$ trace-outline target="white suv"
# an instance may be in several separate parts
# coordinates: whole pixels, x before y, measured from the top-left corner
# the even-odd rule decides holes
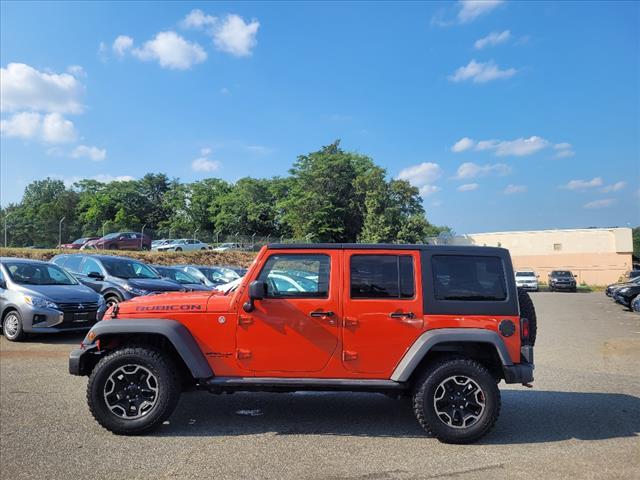
[[[525,290],[530,291],[539,291],[538,276],[533,270],[520,270],[515,273],[516,286]]]

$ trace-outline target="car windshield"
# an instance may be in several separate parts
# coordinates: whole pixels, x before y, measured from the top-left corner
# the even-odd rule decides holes
[[[124,279],[135,278],[157,279],[160,278],[152,269],[143,263],[127,259],[111,258],[103,258],[102,262],[109,275]]]
[[[558,277],[571,277],[573,276],[571,272],[569,271],[554,271],[550,274],[553,276]]]
[[[86,243],[88,240],[88,238],[79,238],[72,243],[75,244],[81,244],[79,245]]]
[[[78,283],[73,277],[55,264],[39,264],[23,262],[5,262],[3,263],[9,274],[13,282],[26,285],[77,285]]]
[[[516,277],[535,277],[535,273],[533,272],[517,272],[516,275]]]
[[[241,277],[233,270],[227,268],[215,267],[198,267],[198,270],[210,281],[216,283],[225,283],[230,282]]]
[[[179,270],[171,268],[156,267],[156,269],[160,275],[166,278],[176,281],[181,284],[197,284],[201,283],[200,281],[186,272]]]
[[[103,239],[112,239],[117,237],[121,234],[117,233],[112,233],[104,236]]]

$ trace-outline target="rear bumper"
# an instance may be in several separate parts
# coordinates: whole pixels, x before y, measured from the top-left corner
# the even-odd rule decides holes
[[[521,347],[521,361],[519,364],[509,365],[503,365],[504,377],[506,383],[517,384],[529,383],[533,381],[534,359],[533,346],[527,345]]]

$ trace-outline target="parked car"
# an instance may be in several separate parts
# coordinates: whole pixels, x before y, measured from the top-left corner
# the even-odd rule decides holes
[[[151,246],[151,238],[145,234],[134,232],[118,232],[114,233],[111,233],[96,240],[93,240],[86,243],[81,247],[82,250],[87,249],[121,250],[150,250]]]
[[[52,262],[70,272],[84,284],[104,296],[108,306],[136,297],[154,293],[186,290],[180,284],[174,281],[161,278],[155,270],[143,263],[130,258],[108,255],[61,254],[54,257]]]
[[[605,290],[605,294],[610,297],[612,297],[616,290],[628,286],[637,285],[635,284],[640,284],[640,277],[636,277],[631,280],[632,281],[621,282],[615,283],[608,286]]]
[[[61,249],[72,249],[76,250],[79,249],[88,242],[96,240],[100,238],[101,237],[83,237],[78,239],[77,239],[71,243],[63,244],[59,245]]]
[[[215,287],[219,285],[226,284],[241,277],[234,270],[224,267],[193,265],[179,265],[183,270],[202,281],[203,281],[206,286],[211,287]]]
[[[153,267],[161,277],[172,280],[180,284],[186,289],[190,291],[210,291],[213,289],[203,284],[204,282],[188,273],[179,267],[171,267],[167,266],[153,265]]]
[[[234,271],[241,277],[242,277],[247,273],[248,269],[243,267],[235,266],[224,266],[224,268],[226,268],[230,269]]]
[[[525,290],[532,291],[539,291],[538,276],[533,270],[520,270],[515,273],[516,286]]]
[[[241,250],[242,246],[238,243],[222,243],[216,247],[212,249],[212,250],[220,252],[224,251],[233,250]]]
[[[27,333],[46,333],[87,330],[104,315],[106,304],[102,296],[80,283],[71,275],[56,265],[46,262],[6,257],[0,259],[0,318],[2,322],[2,331],[7,339],[13,341],[23,340]]]
[[[156,250],[162,252],[171,251],[175,251],[177,252],[182,251],[205,250],[209,250],[211,247],[206,243],[200,241],[196,239],[179,239],[162,245],[157,247]]]
[[[549,291],[553,292],[562,290],[566,291],[577,292],[577,286],[575,278],[571,271],[563,270],[554,270],[548,275],[548,279]]]
[[[613,297],[616,302],[630,309],[631,309],[631,302],[636,296],[640,294],[640,284],[627,285],[614,291]]]
[[[157,248],[158,247],[175,241],[175,239],[160,239],[158,240],[153,240],[151,243],[151,250],[156,250]]]
[[[636,278],[640,278],[640,270],[631,270],[628,275],[629,280],[631,280]]]
[[[639,294],[632,300],[631,305],[631,310],[635,312],[640,312],[640,294]]]

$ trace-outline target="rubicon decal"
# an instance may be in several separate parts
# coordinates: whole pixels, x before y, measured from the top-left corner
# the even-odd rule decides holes
[[[141,306],[137,306],[135,311],[198,311],[202,310],[202,305],[190,304],[183,304],[181,305],[159,305]]]

